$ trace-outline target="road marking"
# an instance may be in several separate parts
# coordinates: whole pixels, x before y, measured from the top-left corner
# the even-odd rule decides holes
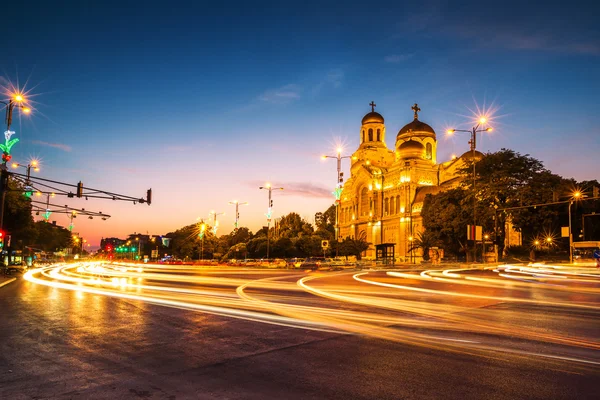
[[[0,287],[2,287],[10,283],[11,283],[16,280],[16,278],[12,278],[2,283],[0,283]]]

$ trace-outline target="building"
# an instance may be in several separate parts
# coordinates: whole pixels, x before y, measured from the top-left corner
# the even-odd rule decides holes
[[[387,134],[384,117],[375,111],[375,104],[371,102],[372,110],[363,117],[360,130],[360,147],[352,154],[350,177],[343,186],[338,210],[339,238],[347,238],[363,239],[372,244],[365,257],[375,257],[375,246],[382,244],[394,249],[396,259],[400,261],[408,261],[410,257],[409,249],[411,240],[423,229],[421,210],[426,195],[456,187],[460,182],[458,171],[474,157],[478,158],[482,157],[482,153],[469,151],[459,157],[443,163],[437,163],[437,136],[433,128],[426,123],[419,120],[420,109],[416,103],[412,106],[413,120],[398,130],[393,148],[387,148],[386,141]]]

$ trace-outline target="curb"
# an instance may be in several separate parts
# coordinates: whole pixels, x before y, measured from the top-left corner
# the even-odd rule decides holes
[[[2,287],[6,285],[15,281],[17,279],[13,277],[13,278],[10,279],[4,282],[0,283],[0,287]]]

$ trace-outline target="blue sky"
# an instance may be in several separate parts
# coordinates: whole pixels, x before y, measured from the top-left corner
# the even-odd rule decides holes
[[[28,89],[36,112],[13,125],[21,142],[12,150],[16,160],[38,157],[43,161],[41,176],[142,197],[150,186],[155,191],[152,207],[103,201],[70,200],[63,202],[113,215],[109,221],[77,220],[75,229],[96,245],[102,236],[123,236],[132,232],[165,233],[205,217],[211,209],[228,212],[221,220],[221,234],[231,230],[234,215],[230,200],[248,201],[250,205],[241,210],[241,223],[255,230],[264,224],[267,198],[258,188],[265,180],[287,189],[275,196],[275,215],[296,211],[308,219],[331,204],[330,192],[335,182],[335,162],[320,161],[319,154],[334,152],[335,142],[342,141],[348,155],[358,146],[360,121],[372,99],[386,119],[388,147],[393,147],[397,130],[412,120],[411,104],[418,102],[422,110],[420,117],[438,132],[438,161],[468,150],[468,137],[443,138],[447,127],[469,128],[471,111],[478,107],[493,111],[494,132],[477,143],[482,152],[510,148],[542,160],[553,172],[580,180],[598,178],[600,59],[600,31],[593,17],[600,10],[589,2],[547,3],[543,7],[517,2],[465,2],[450,4],[446,2],[280,2],[266,3],[228,2],[218,6],[209,3],[83,2],[10,4],[11,17],[4,32],[14,32],[3,56],[2,77]],[[58,224],[69,224],[62,216],[55,216]]]

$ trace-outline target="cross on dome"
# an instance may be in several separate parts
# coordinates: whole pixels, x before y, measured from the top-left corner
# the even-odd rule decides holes
[[[414,119],[417,120],[418,118],[418,112],[422,110],[419,108],[417,103],[415,103],[411,108],[414,112]]]
[[[374,101],[373,101],[369,104],[372,108],[372,112],[374,112],[374,108],[376,107],[376,103],[375,105]]]

